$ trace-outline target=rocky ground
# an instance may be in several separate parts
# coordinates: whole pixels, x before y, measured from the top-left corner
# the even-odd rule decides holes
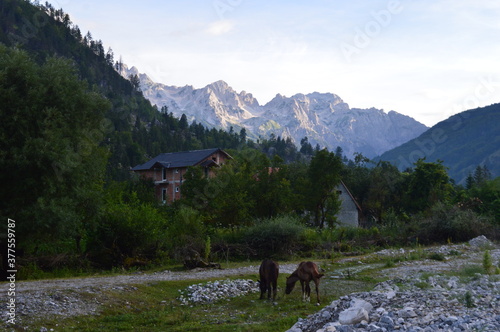
[[[453,276],[438,275],[439,273],[457,271],[473,264],[481,266],[485,250],[489,247],[493,265],[498,266],[500,259],[500,249],[494,249],[493,244],[483,237],[472,239],[469,245],[446,246],[430,249],[435,254],[443,255],[444,261],[427,260],[421,261],[408,261],[393,268],[380,270],[380,275],[391,279],[377,285],[373,291],[351,294],[333,302],[318,312],[304,319],[300,319],[288,332],[330,332],[339,331],[343,332],[366,331],[380,332],[393,331],[429,332],[440,331],[500,331],[500,275],[489,275],[477,273],[471,275]],[[391,250],[379,252],[375,255],[394,257],[410,254],[401,249],[397,251]]]
[[[490,248],[493,264],[497,267],[500,260],[500,250],[485,238],[477,238],[468,244],[444,246],[425,250],[444,256],[445,260],[409,260],[398,263],[393,267],[378,270],[379,276],[387,281],[380,284],[371,292],[351,294],[333,302],[314,315],[300,320],[289,330],[294,332],[319,331],[500,331],[500,276],[477,275],[471,278],[436,276],[440,272],[456,271],[468,264],[481,264],[485,248]],[[243,276],[258,272],[258,265],[232,269],[197,269],[186,272],[165,271],[153,273],[139,273],[128,275],[16,282],[16,309],[18,326],[27,326],[36,317],[58,316],[67,317],[97,313],[107,301],[106,291],[126,292],[136,289],[134,285],[165,280],[180,280],[221,279],[217,282],[194,285],[179,294],[179,300],[185,304],[216,301],[218,296],[233,296],[258,291],[256,283],[250,280],[240,280],[226,281],[226,277]],[[370,262],[382,257],[399,257],[415,254],[410,251],[400,249],[380,251],[363,257],[349,258],[341,260],[350,267],[338,269],[326,277],[334,279],[354,275],[367,268],[374,268]],[[294,272],[297,264],[280,264],[280,272],[286,274]],[[7,328],[5,324],[7,313],[2,305],[0,329]],[[0,299],[7,298],[7,284],[0,284]],[[347,321],[353,313],[359,316],[356,320]]]

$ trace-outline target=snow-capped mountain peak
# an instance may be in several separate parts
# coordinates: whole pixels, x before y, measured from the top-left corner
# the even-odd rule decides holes
[[[122,70],[122,75],[128,78],[131,74],[138,75],[144,96],[160,108],[166,106],[170,112],[179,117],[184,113],[190,121],[195,121],[209,127],[228,129],[232,127],[236,130],[245,128],[249,138],[267,137],[271,134],[283,137],[289,137],[298,144],[302,138],[307,136],[310,143],[319,145],[334,150],[339,145],[349,158],[357,151],[367,157],[373,157],[415,138],[429,128],[415,120],[394,111],[387,113],[376,108],[364,109],[351,108],[337,94],[314,92],[307,94],[300,93],[287,97],[278,93],[271,101],[261,106],[251,93],[245,91],[237,92],[224,81],[220,80],[198,89],[188,85],[182,87],[170,86],[153,82],[146,74],[140,74],[137,68],[126,69]]]

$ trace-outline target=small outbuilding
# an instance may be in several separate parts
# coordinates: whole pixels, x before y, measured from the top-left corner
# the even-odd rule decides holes
[[[340,210],[336,216],[339,222],[340,226],[355,227],[359,227],[362,211],[360,206],[346,186],[342,180],[336,188],[341,204]]]

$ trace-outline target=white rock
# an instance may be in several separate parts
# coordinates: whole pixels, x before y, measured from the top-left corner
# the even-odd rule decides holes
[[[369,322],[369,317],[368,313],[364,308],[360,307],[352,307],[343,311],[339,314],[339,321],[341,324],[348,325],[353,325],[359,323],[364,320]]]
[[[372,310],[373,310],[373,305],[372,305],[368,302],[364,300],[355,298],[351,302],[351,308],[362,308],[369,312]]]

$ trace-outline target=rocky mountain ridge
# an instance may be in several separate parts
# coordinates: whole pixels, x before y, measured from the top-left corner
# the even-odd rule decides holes
[[[429,128],[412,118],[393,111],[387,113],[382,110],[374,108],[366,109],[352,108],[336,94],[315,92],[307,94],[299,93],[289,97],[278,94],[270,101],[264,105],[260,105],[257,99],[252,94],[245,91],[237,92],[225,82],[220,80],[198,89],[188,85],[182,87],[170,86],[155,82],[146,75],[141,73],[134,67],[128,69],[125,65],[121,74],[126,77],[137,75],[140,80],[140,87],[145,97],[160,109],[165,106],[176,116],[186,115],[190,122],[194,121],[210,128],[220,128],[228,130],[232,127],[235,132],[245,128],[250,139],[267,138],[272,134],[285,138],[291,138],[298,146],[301,138],[308,137],[309,143],[333,150],[340,146],[346,156],[351,157],[356,151],[367,157],[373,157],[402,144],[418,136]]]

